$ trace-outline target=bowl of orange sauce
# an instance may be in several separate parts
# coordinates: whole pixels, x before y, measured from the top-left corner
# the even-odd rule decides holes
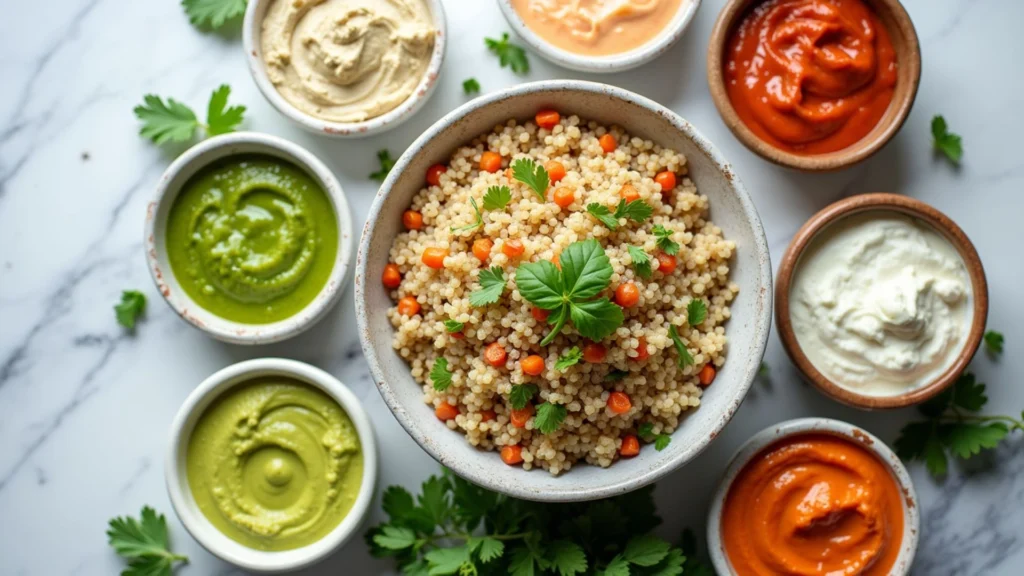
[[[715,495],[709,515],[707,539],[713,563],[718,575],[750,576],[836,574],[867,576],[909,575],[917,544],[920,520],[911,478],[897,456],[880,439],[848,423],[824,418],[807,418],[787,421],[760,431],[744,444],[733,457]]]
[[[806,171],[826,171],[844,168],[864,160],[882,148],[898,131],[906,119],[916,97],[921,69],[919,42],[912,21],[898,0],[730,0],[721,12],[712,33],[707,60],[709,89],[725,123],[741,142],[758,155],[777,164]]]

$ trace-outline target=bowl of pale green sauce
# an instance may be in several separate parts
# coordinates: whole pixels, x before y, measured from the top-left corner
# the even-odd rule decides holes
[[[313,155],[297,145],[266,134],[238,133],[214,137],[188,150],[167,169],[147,212],[146,235],[147,256],[151,275],[164,298],[183,319],[220,340],[243,344],[270,343],[296,335],[322,318],[340,296],[346,283],[352,255],[351,213],[340,185],[329,169]]]
[[[330,555],[359,531],[373,497],[377,471],[376,445],[369,419],[356,397],[343,384],[325,372],[301,362],[272,358],[246,361],[222,369],[201,383],[182,406],[172,426],[172,437],[165,468],[167,485],[173,508],[190,534],[212,554],[246,570],[267,573],[295,570],[314,563]]]

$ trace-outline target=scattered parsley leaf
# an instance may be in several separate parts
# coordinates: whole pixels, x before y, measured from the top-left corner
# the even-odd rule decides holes
[[[671,437],[666,434],[658,434],[655,439],[654,444],[657,451],[661,451],[665,449],[669,445],[671,441]]]
[[[953,387],[952,403],[956,406],[973,412],[977,412],[987,403],[988,399],[985,393],[985,384],[977,382],[973,373],[964,373],[958,378]]]
[[[647,567],[654,566],[667,556],[670,547],[669,543],[652,534],[648,534],[635,537],[629,540],[624,551],[623,556],[630,564]]]
[[[934,116],[931,124],[931,128],[933,139],[933,143],[935,150],[943,154],[953,163],[959,165],[963,153],[962,148],[962,141],[959,135],[949,132],[947,124],[943,116],[938,115]]]
[[[196,26],[204,27],[208,26],[215,29],[221,27],[224,23],[234,19],[244,14],[246,7],[246,0],[182,0],[181,3],[192,24]]]
[[[509,394],[509,400],[513,409],[520,410],[524,408],[539,391],[538,387],[533,384],[514,384]]]
[[[601,340],[613,333],[624,322],[624,315],[621,307],[613,303],[607,298],[601,298],[596,300],[574,303],[570,306],[570,317],[576,330],[584,337],[596,341]]]
[[[929,437],[924,447],[923,456],[927,471],[934,477],[941,477],[946,475],[948,471],[948,459],[942,444],[937,437]]]
[[[762,378],[768,378],[770,375],[770,367],[766,362],[762,362],[759,367],[757,375]]]
[[[628,244],[627,249],[634,269],[639,276],[644,279],[650,279],[652,272],[651,264],[649,256],[641,249]]]
[[[990,330],[985,333],[983,338],[987,350],[990,354],[995,355],[1003,354],[1004,338],[1002,333]]]
[[[504,545],[502,541],[492,538],[488,537],[481,539],[478,552],[481,562],[487,563],[502,556],[504,552]]]
[[[659,224],[653,227],[653,233],[656,239],[656,244],[664,253],[671,255],[675,255],[678,253],[680,248],[679,244],[672,240],[671,237],[673,233],[672,231]]]
[[[963,423],[951,428],[945,440],[951,452],[960,457],[965,459],[978,454],[984,449],[993,449],[1008,435],[1009,431],[1005,424],[999,423],[994,423],[986,425]]]
[[[479,277],[481,288],[475,291],[470,294],[470,304],[475,307],[481,307],[487,305],[496,303],[501,296],[506,286],[506,281],[501,267],[495,266],[488,270],[481,270]]]
[[[411,494],[402,486],[393,485],[387,488],[382,495],[382,507],[385,513],[391,516],[398,517],[406,517],[415,507],[415,503]]]
[[[530,68],[529,63],[524,49],[513,43],[509,42],[509,33],[503,33],[501,39],[497,40],[490,38],[485,38],[485,44],[490,51],[499,57],[500,67],[510,67],[514,73],[521,75],[527,74]]]
[[[606,567],[603,576],[630,576],[629,562],[625,558],[620,555],[616,555]]]
[[[538,406],[534,422],[535,427],[543,434],[549,434],[557,430],[567,415],[567,410],[565,406],[548,402],[544,402]]]
[[[140,130],[140,135],[159,145],[169,142],[185,142],[191,140],[200,124],[194,112],[187,106],[171,98],[167,99],[166,103],[158,96],[148,93],[144,98],[144,104],[135,107],[133,111],[136,116],[143,124]]]
[[[139,520],[130,516],[111,518],[107,532],[108,542],[118,555],[128,560],[128,568],[122,572],[122,576],[170,576],[174,564],[178,562],[188,562],[188,557],[170,552],[166,518],[147,505],[141,511]]]
[[[573,575],[586,572],[587,568],[587,561],[585,552],[578,544],[569,541],[562,540],[551,543],[548,550],[549,558],[552,569],[557,570],[560,576],[573,576]]]
[[[596,218],[610,230],[615,230],[618,226],[618,221],[612,214],[608,207],[598,203],[591,203],[586,206],[587,212]]]
[[[676,327],[673,325],[669,325],[669,333],[678,354],[677,364],[681,370],[687,366],[695,365],[695,363],[686,346],[679,336]]]
[[[470,197],[470,202],[475,213],[476,219],[471,224],[460,227],[451,227],[452,233],[471,230],[475,229],[483,225],[482,215],[475,198]]]
[[[469,550],[465,545],[452,548],[436,548],[426,553],[425,558],[429,564],[429,576],[441,576],[454,574],[459,570],[462,565],[470,560],[470,554]]]
[[[447,358],[437,357],[429,374],[430,379],[435,390],[444,391],[452,384],[452,373],[448,368],[448,363]]]
[[[653,212],[653,208],[643,200],[637,199],[627,203],[625,199],[620,199],[619,203],[614,214],[615,218],[625,218],[640,223],[650,218]]]
[[[503,210],[511,200],[511,190],[506,186],[490,186],[483,197],[483,206],[485,210]]]
[[[391,158],[390,151],[386,149],[382,149],[377,152],[377,157],[380,164],[380,169],[377,171],[369,175],[370,179],[383,183],[386,178],[395,164],[395,160]]]
[[[456,333],[464,331],[464,323],[460,322],[450,319],[444,321],[445,330],[449,333]]]
[[[688,322],[691,327],[694,327],[704,322],[707,315],[707,308],[705,302],[700,299],[693,299],[688,303],[687,308]]]
[[[637,430],[638,436],[646,441],[651,441],[654,437],[653,428],[653,424],[649,422],[645,422],[640,425]]]
[[[481,88],[479,82],[474,78],[470,78],[465,80],[462,84],[463,88],[465,94],[468,95],[480,92]]]
[[[549,184],[549,176],[543,165],[538,164],[531,159],[527,158],[520,158],[512,162],[513,178],[527,185],[539,198],[542,202],[546,202],[546,194]]]
[[[402,527],[388,526],[383,526],[382,532],[373,536],[373,542],[384,548],[391,550],[402,550],[411,547],[416,541],[416,536],[412,529]]]
[[[223,84],[214,91],[209,102],[206,129],[207,134],[211,136],[233,132],[238,125],[242,122],[244,113],[246,110],[246,106],[236,106],[228,107],[227,103],[231,90],[229,85]]]
[[[146,296],[141,292],[133,290],[122,291],[121,302],[114,307],[117,322],[129,330],[134,330],[138,318],[144,313],[146,305]]]
[[[574,346],[560,356],[555,365],[556,370],[563,371],[569,367],[575,365],[582,359],[583,355],[579,347]]]
[[[620,370],[611,370],[604,378],[604,382],[616,382],[621,381],[624,377],[628,375],[628,372]]]

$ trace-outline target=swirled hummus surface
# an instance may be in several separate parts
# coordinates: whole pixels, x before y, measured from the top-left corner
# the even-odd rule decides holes
[[[311,544],[331,532],[349,512],[360,490],[363,470],[363,457],[357,433],[347,414],[331,397],[313,386],[283,377],[265,377],[233,388],[214,401],[201,415],[189,439],[186,466],[189,487],[202,513],[223,534],[250,548],[271,551],[289,550]]]
[[[269,7],[262,22],[261,48],[269,79],[284,98],[298,109],[323,120],[338,122],[359,122],[380,116],[394,109],[411,96],[426,72],[431,57],[437,32],[424,0],[275,0]]]
[[[322,290],[332,271],[338,248],[338,229],[334,209],[324,190],[304,171],[283,160],[265,156],[233,156],[207,167],[187,182],[172,205],[168,218],[166,243],[168,257],[176,279],[188,295],[201,307],[228,320],[251,324],[275,322],[289,317],[306,307]]]

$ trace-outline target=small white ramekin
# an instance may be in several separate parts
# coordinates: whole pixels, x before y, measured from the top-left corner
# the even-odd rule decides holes
[[[904,524],[900,551],[890,576],[904,576],[909,575],[917,547],[920,521],[916,494],[910,476],[897,455],[877,437],[849,423],[825,418],[801,418],[782,422],[764,429],[753,436],[733,455],[713,497],[707,524],[707,539],[709,553],[716,573],[722,576],[735,576],[736,572],[731,568],[721,535],[721,522],[724,503],[733,482],[744,467],[760,452],[774,443],[789,437],[810,433],[830,434],[850,441],[872,453],[886,465],[901,491],[904,517]]]
[[[303,128],[317,134],[343,138],[357,138],[380,133],[392,129],[414,115],[426,102],[435,90],[446,51],[446,19],[441,0],[424,0],[431,14],[437,33],[432,54],[425,73],[411,96],[396,108],[380,116],[360,122],[345,123],[323,120],[300,110],[285,99],[277,90],[268,77],[262,54],[261,36],[263,18],[272,0],[249,0],[243,23],[243,43],[250,72],[260,92],[279,112]]]
[[[555,46],[530,29],[512,5],[512,0],[496,0],[510,26],[533,50],[546,59],[560,66],[577,71],[593,73],[612,73],[636,68],[662,55],[682,37],[700,6],[702,0],[683,0],[677,13],[664,29],[659,34],[643,45],[625,52],[603,56],[593,56],[577,54]]]
[[[276,573],[301,569],[325,559],[358,533],[369,511],[375,492],[378,469],[377,446],[369,418],[357,397],[337,379],[322,370],[298,361],[275,358],[264,358],[241,362],[222,369],[207,378],[188,396],[172,423],[170,444],[165,463],[165,480],[173,509],[190,535],[212,554],[224,561],[249,571],[261,573]],[[349,416],[357,432],[363,453],[364,467],[360,490],[350,511],[335,529],[318,541],[297,549],[275,552],[256,550],[245,546],[227,537],[209,522],[197,505],[189,487],[186,467],[189,438],[199,418],[213,401],[232,387],[259,377],[276,376],[288,377],[317,387],[336,401]]]
[[[158,290],[176,313],[192,325],[219,340],[237,344],[266,344],[290,338],[306,330],[326,315],[342,294],[348,283],[354,246],[352,218],[346,197],[337,179],[322,161],[305,149],[289,141],[270,135],[251,132],[238,132],[214,137],[199,143],[186,151],[169,166],[162,176],[147,210],[144,242],[149,270]],[[338,247],[333,269],[323,289],[307,306],[291,317],[269,324],[244,324],[222,318],[196,304],[183,289],[175,277],[167,257],[166,244],[166,224],[170,209],[183,186],[198,172],[212,163],[231,155],[262,154],[288,161],[306,172],[321,186],[333,205],[338,227]]]

